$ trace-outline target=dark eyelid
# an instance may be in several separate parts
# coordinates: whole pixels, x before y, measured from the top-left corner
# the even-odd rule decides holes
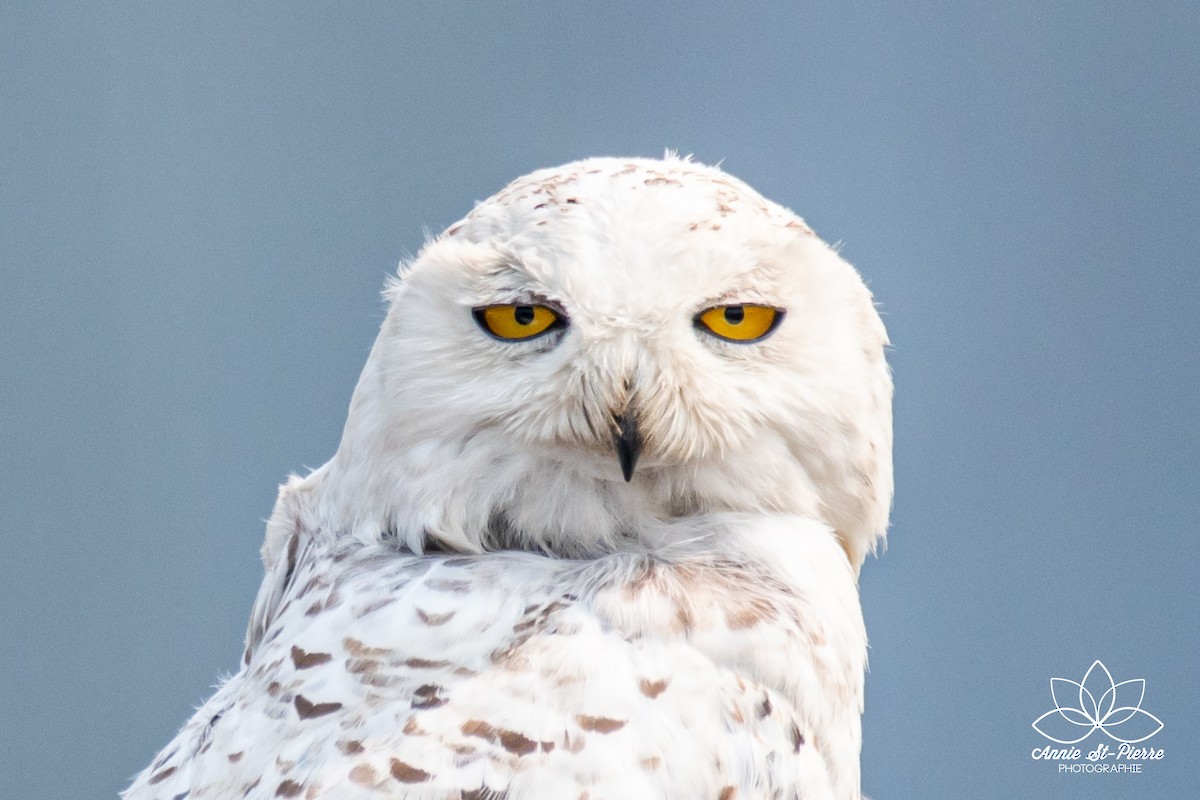
[[[547,296],[529,290],[516,288],[504,288],[491,294],[500,296],[496,299],[482,303],[472,308],[472,312],[477,309],[503,305],[526,306],[542,306],[552,311],[562,320],[569,320],[569,316],[560,302]]]

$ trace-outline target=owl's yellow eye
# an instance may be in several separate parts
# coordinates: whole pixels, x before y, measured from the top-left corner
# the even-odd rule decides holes
[[[473,314],[477,322],[486,332],[499,339],[510,341],[527,340],[562,327],[566,324],[560,315],[546,306],[538,305],[502,304],[475,308]]]
[[[742,304],[713,307],[702,312],[695,318],[695,325],[722,339],[733,342],[748,343],[759,341],[771,334],[782,320],[784,311],[766,306]]]

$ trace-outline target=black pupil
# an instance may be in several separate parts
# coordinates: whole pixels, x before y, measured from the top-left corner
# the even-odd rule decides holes
[[[744,321],[745,313],[744,307],[740,306],[729,306],[724,309],[724,318],[727,323],[733,325],[738,325]]]
[[[516,306],[514,310],[514,316],[515,320],[518,324],[523,326],[531,324],[534,320],[535,316],[535,312],[533,306]]]

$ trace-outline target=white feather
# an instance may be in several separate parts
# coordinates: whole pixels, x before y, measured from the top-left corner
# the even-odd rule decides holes
[[[212,698],[127,793],[126,798],[328,796],[560,798],[859,797],[860,721],[866,641],[855,588],[859,565],[885,533],[891,494],[891,389],[882,324],[860,276],[796,216],[716,169],[668,156],[665,160],[592,159],[519,179],[430,243],[387,291],[391,306],[353,397],[341,445],[329,464],[282,487],[262,548],[267,572],[252,614],[243,669]],[[570,321],[560,334],[520,343],[498,341],[479,329],[471,309],[501,303],[548,304]],[[787,311],[774,333],[753,345],[724,342],[697,329],[692,320],[707,307],[750,303]],[[645,446],[632,481],[625,482],[612,448],[617,417],[634,416]]]

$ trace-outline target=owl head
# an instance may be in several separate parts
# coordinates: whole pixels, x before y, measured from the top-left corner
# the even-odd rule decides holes
[[[684,521],[719,512],[786,513],[823,521],[836,533],[855,569],[885,532],[892,491],[891,379],[884,355],[886,332],[860,275],[796,216],[718,169],[671,156],[663,160],[594,158],[519,178],[427,244],[385,292],[390,308],[353,396],[341,443],[335,457],[318,471],[284,485],[268,530],[265,557],[277,558],[294,530],[315,537],[395,538],[414,551],[529,549],[567,556],[585,556],[645,545],[644,532],[663,522]]]

